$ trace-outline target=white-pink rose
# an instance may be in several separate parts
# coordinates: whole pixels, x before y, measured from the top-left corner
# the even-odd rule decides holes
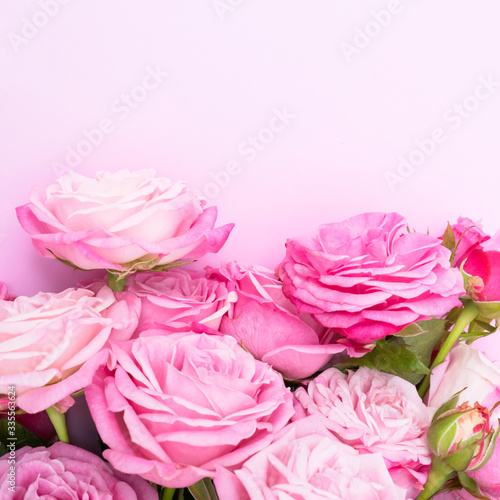
[[[174,268],[164,272],[144,272],[138,273],[128,278],[126,290],[139,297],[142,305],[137,334],[147,329],[159,328],[170,332],[192,330],[192,323],[199,323],[217,331],[224,314],[228,311],[237,298],[236,292],[230,292],[224,283],[219,280],[207,278],[204,273],[188,270]]]
[[[107,358],[107,351],[104,347],[110,337],[117,339],[129,338],[137,323],[137,311],[132,307],[128,307],[127,302],[117,303],[113,293],[108,287],[103,287],[97,295],[86,289],[69,289],[59,293],[39,293],[33,297],[19,297],[12,301],[0,300],[0,394],[8,394],[10,386],[16,386],[16,404],[27,413],[37,413],[55,404],[62,412],[74,403],[70,394],[83,388],[90,383],[96,370]]]
[[[330,433],[314,415],[295,422],[287,427],[277,436],[274,443],[245,462],[241,468],[232,473],[220,467],[214,481],[220,500],[283,500],[287,499],[302,500],[405,500],[405,490],[395,485],[391,478],[380,454],[361,454],[351,447],[341,442]]]
[[[351,371],[346,375],[334,368],[327,369],[309,383],[307,389],[299,388],[293,393],[308,414],[316,415],[322,422],[338,439],[363,453],[380,453],[384,458],[390,473],[396,483],[406,487],[410,498],[426,480],[427,467],[431,461],[431,452],[426,441],[426,433],[432,417],[432,413],[421,400],[414,385],[399,377],[363,367],[355,372]]]
[[[154,178],[154,170],[144,170],[133,172],[123,170],[115,173],[98,172],[95,178],[88,178],[74,172],[67,173],[46,189],[37,188],[32,191],[29,203],[17,208],[17,215],[22,226],[31,236],[36,249],[42,256],[59,258],[83,269],[109,269],[119,271],[151,268],[172,263],[181,259],[190,260],[211,252],[217,252],[225,242],[234,224],[230,224],[214,229],[217,213],[216,207],[205,208],[206,200],[199,198],[181,182],[173,182],[167,178]]]

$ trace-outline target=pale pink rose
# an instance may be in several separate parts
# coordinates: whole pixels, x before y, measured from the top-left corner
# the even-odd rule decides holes
[[[451,226],[455,237],[455,242],[457,246],[453,262],[454,267],[460,267],[463,261],[468,257],[469,253],[480,246],[480,244],[486,241],[491,237],[483,231],[481,222],[474,222],[470,219],[461,217],[457,220],[457,223]]]
[[[458,404],[469,402],[472,406],[476,401],[490,410],[500,398],[500,363],[490,361],[482,354],[472,346],[465,344],[458,344],[450,352],[444,363],[437,366],[432,371],[428,405],[436,408],[448,400],[457,392],[463,390],[459,396]],[[483,494],[492,500],[500,500],[500,441],[497,442],[493,456],[480,470],[468,473],[478,484]],[[457,498],[470,499],[474,498],[464,490],[457,493]],[[492,423],[500,417],[500,407],[492,413]]]
[[[112,291],[104,286],[97,295],[86,289],[68,289],[60,293],[39,293],[33,297],[19,297],[12,301],[0,301],[0,394],[8,394],[10,385],[16,387],[16,404],[27,413],[36,413],[56,404],[59,411],[64,411],[73,404],[72,393],[80,390],[90,383],[98,366],[106,361],[108,355],[105,346],[110,338],[120,339],[129,338],[137,324],[136,311],[127,307],[125,302],[117,304]]]
[[[17,215],[22,226],[31,236],[36,250],[45,257],[57,257],[83,269],[110,269],[120,271],[151,268],[172,263],[181,259],[188,260],[200,257],[209,252],[217,252],[225,242],[234,225],[230,224],[214,229],[217,213],[216,207],[205,208],[206,200],[199,198],[182,183],[154,177],[154,170],[144,170],[133,172],[123,170],[115,173],[98,172],[95,178],[88,178],[74,172],[67,173],[46,189],[35,188],[30,195],[30,203],[17,208]]]
[[[104,461],[90,452],[68,444],[58,442],[47,448],[43,447],[32,448],[28,446],[16,450],[14,463],[8,453],[0,458],[0,498],[7,500],[27,499],[82,500],[86,499],[97,500],[158,500],[158,493],[146,480],[134,475],[126,475],[114,470]]]
[[[199,323],[215,330],[219,328],[223,316],[230,308],[237,298],[236,292],[228,290],[225,283],[219,280],[207,278],[204,273],[188,270],[174,268],[164,272],[144,272],[138,273],[128,278],[126,290],[141,298],[141,313],[136,335],[144,330],[154,328],[160,328],[170,332],[192,330],[192,323]]]
[[[399,332],[406,326],[414,322],[444,315],[452,308],[460,305],[459,296],[464,293],[463,280],[458,269],[450,268],[450,251],[443,247],[440,240],[429,235],[408,231],[408,225],[403,217],[395,213],[365,213],[338,223],[321,225],[315,238],[288,239],[286,257],[278,267],[278,273],[283,282],[283,292],[297,307],[300,312],[310,313],[319,323],[338,331],[348,338],[364,343]]]
[[[428,466],[431,462],[431,452],[427,443],[426,434],[433,414],[422,401],[418,394],[414,385],[399,377],[362,367],[355,372],[351,371],[346,375],[334,368],[327,369],[307,384],[307,390],[301,387],[293,393],[309,415],[316,415],[321,421],[338,439],[363,453],[380,453],[383,457],[394,481],[408,490],[409,498],[425,483]]]
[[[184,333],[173,333],[167,336],[148,336],[125,342],[114,343],[112,347],[115,361],[97,371],[93,384],[86,389],[87,402],[102,440],[111,448],[104,451],[104,456],[116,469],[126,473],[136,473],[146,479],[168,487],[182,487],[190,485],[204,477],[214,477],[216,466],[235,468],[250,456],[269,445],[274,435],[284,427],[293,414],[292,394],[284,385],[282,377],[266,364],[256,360],[237,345],[233,338]]]
[[[283,295],[282,284],[273,272],[261,266],[245,266],[234,262],[221,265],[218,269],[208,269],[208,275],[227,280],[228,284],[234,286],[238,294],[238,301],[222,320],[220,331],[237,339],[238,343],[259,359],[271,365],[289,379],[300,379],[308,377],[321,369],[334,355],[348,350],[351,356],[364,355],[350,346],[334,342],[333,332],[314,321],[309,314],[299,314],[295,306]]]
[[[405,500],[405,491],[394,484],[380,454],[362,454],[335,438],[316,417],[311,416],[288,425],[276,438],[274,443],[245,462],[242,467],[233,472],[219,467],[215,480],[216,489],[220,500],[279,500],[284,499],[305,500]]]
[[[494,363],[488,360],[485,356],[472,346],[460,342],[451,350],[445,361],[433,369],[431,375],[428,399],[428,405],[434,408],[438,408],[447,401],[456,393],[463,390],[460,395],[457,404],[469,402],[473,405],[476,401],[487,408],[491,408],[500,398],[500,363]],[[493,415],[500,415],[500,408]]]

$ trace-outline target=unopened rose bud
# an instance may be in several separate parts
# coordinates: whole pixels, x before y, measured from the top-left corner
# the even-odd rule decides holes
[[[428,439],[429,445],[434,454],[440,458],[450,467],[456,471],[473,471],[483,466],[492,454],[498,433],[490,425],[490,411],[476,402],[473,407],[465,403],[456,408],[449,409],[449,402],[442,406],[446,406],[446,411],[437,411],[436,416],[428,431]]]

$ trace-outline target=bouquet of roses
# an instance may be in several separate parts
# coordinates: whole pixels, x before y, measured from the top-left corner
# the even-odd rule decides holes
[[[500,444],[496,447],[500,394],[500,366],[494,344],[500,309],[500,235],[490,237],[472,220],[461,218],[438,237],[413,231],[403,217],[395,213],[368,213],[320,226],[315,236],[287,240],[285,254],[274,270],[233,262],[201,267],[199,259],[222,248],[232,229],[232,224],[215,227],[217,212],[182,183],[154,177],[154,171],[100,173],[93,179],[71,172],[46,189],[34,189],[28,204],[17,208],[18,219],[40,254],[81,270],[103,270],[102,278],[60,292],[14,297],[0,284],[0,320],[1,498],[108,499],[286,500],[355,499],[500,499]],[[77,398],[85,398],[102,443],[102,457],[70,444],[64,415]],[[57,435],[42,430],[49,418]]]

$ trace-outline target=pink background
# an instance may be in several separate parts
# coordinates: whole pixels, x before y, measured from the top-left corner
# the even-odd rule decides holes
[[[15,295],[61,290],[88,276],[37,255],[16,219],[14,208],[27,202],[31,185],[48,186],[66,167],[89,176],[100,170],[156,168],[159,175],[187,181],[219,206],[219,223],[236,222],[236,227],[223,251],[202,263],[235,259],[274,267],[282,257],[287,236],[312,235],[319,224],[343,219],[363,211],[399,211],[417,230],[440,232],[460,215],[481,219],[490,233],[500,228],[498,191],[500,150],[500,61],[499,0],[468,1],[352,0],[287,1],[253,0],[154,1],[110,0],[42,0],[0,2],[1,109],[0,118],[0,281],[5,281]],[[391,190],[386,173],[398,174],[401,155],[418,166],[407,166]],[[80,150],[79,159],[67,158]]]

